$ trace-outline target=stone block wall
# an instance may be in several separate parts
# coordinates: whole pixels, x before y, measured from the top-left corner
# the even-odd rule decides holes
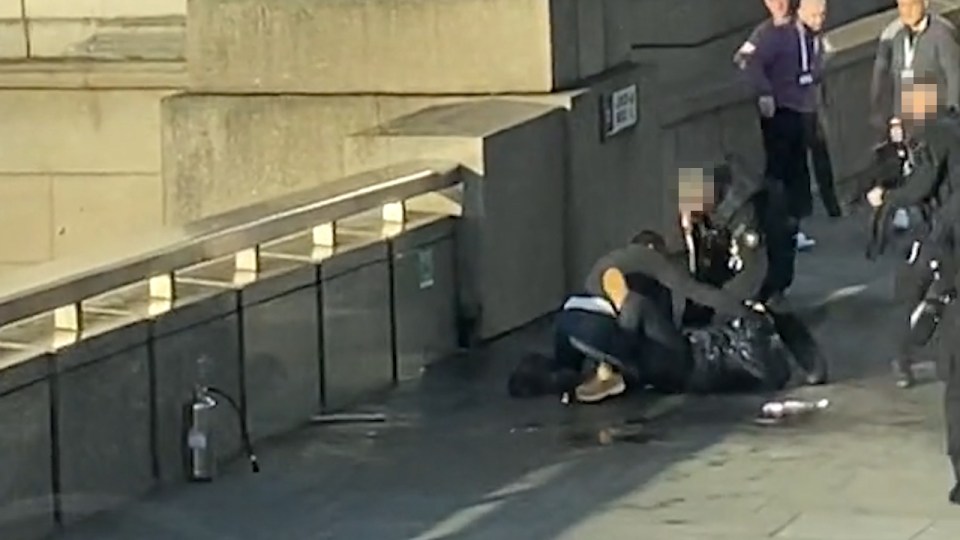
[[[0,58],[7,59],[79,58],[104,60],[141,59],[176,61],[182,59],[186,5],[183,0],[0,0]]]

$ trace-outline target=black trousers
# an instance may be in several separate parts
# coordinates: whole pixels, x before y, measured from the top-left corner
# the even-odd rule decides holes
[[[761,129],[766,157],[766,177],[781,183],[786,198],[788,214],[797,221],[812,215],[812,198],[807,158],[808,141],[806,130],[809,115],[788,109],[778,108],[772,118],[761,118]]]
[[[947,308],[941,323],[943,332],[940,342],[938,358],[938,374],[945,384],[944,403],[945,421],[946,425],[947,453],[955,460],[960,458],[960,351],[956,351],[958,343],[957,339],[952,337],[960,330],[960,313],[958,313],[958,305],[954,304]]]
[[[813,166],[815,179],[823,206],[828,215],[832,217],[840,217],[842,213],[836,192],[832,163],[820,115],[815,113],[803,114],[804,136]]]
[[[795,275],[796,250],[794,236],[798,233],[799,220],[790,215],[788,208],[789,202],[781,184],[773,180],[765,192],[758,196],[759,219],[767,260],[766,275],[762,283],[757,300],[765,302],[775,295],[783,293],[792,285]]]

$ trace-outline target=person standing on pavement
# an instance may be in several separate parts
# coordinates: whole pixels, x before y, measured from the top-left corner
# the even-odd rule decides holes
[[[884,29],[880,36],[873,71],[870,94],[871,106],[871,120],[876,128],[886,131],[891,121],[900,119],[901,111],[899,98],[904,81],[913,78],[915,73],[934,74],[941,89],[943,104],[950,108],[957,108],[960,104],[960,51],[955,27],[943,17],[929,12],[928,0],[897,0],[899,17]],[[904,231],[911,226],[907,209],[897,209],[894,219],[894,227]]]
[[[939,203],[950,200],[960,194],[960,115],[952,111],[944,111],[939,98],[937,77],[917,74],[901,84],[901,102],[900,109],[906,129],[916,134],[917,146],[913,154],[913,166],[901,187],[887,191],[881,186],[873,188],[867,195],[868,201],[875,209],[885,205],[893,209],[922,205],[937,208],[932,219],[934,230],[946,214]],[[914,243],[905,265],[897,273],[897,295],[907,309],[912,309],[927,287],[919,283],[927,271],[924,265],[922,246],[930,244],[929,233]],[[916,348],[906,339],[902,340],[894,366],[900,387],[909,387],[913,382],[911,367]]]
[[[949,502],[960,505],[960,351],[957,346],[960,327],[960,305],[957,301],[958,273],[960,258],[960,193],[955,193],[938,211],[938,219],[927,240],[927,268],[931,274],[930,287],[921,306],[928,305],[940,314],[932,324],[944,327],[937,330],[941,336],[937,353],[937,374],[945,382],[944,405],[947,451],[954,474],[954,484],[948,495]],[[930,339],[927,332],[921,338]]]
[[[840,217],[842,213],[836,193],[831,159],[825,135],[822,110],[826,103],[823,85],[819,83],[818,112],[805,118],[804,127],[805,142],[813,167],[822,204],[830,217]],[[789,0],[764,0],[765,7],[770,14],[769,18],[758,25],[734,55],[734,63],[742,70],[746,69],[747,61],[756,49],[756,45],[770,29],[795,23],[793,6]],[[799,230],[795,239],[797,250],[805,250],[814,246],[816,241]],[[828,56],[832,48],[826,40],[821,38],[824,58]],[[765,145],[769,137],[764,133]]]
[[[823,28],[827,7],[827,0],[802,0],[798,7],[795,20],[789,24],[772,25],[759,35],[753,49],[746,62],[745,72],[756,94],[766,154],[766,176],[782,184],[788,207],[789,229],[794,237],[799,237],[800,221],[812,214],[812,199],[807,161],[807,126],[816,125],[819,96],[818,85],[821,75],[824,49],[819,34]]]

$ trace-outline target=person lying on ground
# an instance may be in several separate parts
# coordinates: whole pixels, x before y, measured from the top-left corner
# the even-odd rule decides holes
[[[777,330],[762,306],[741,301],[718,288],[698,281],[669,259],[662,236],[650,231],[643,231],[630,244],[603,257],[594,266],[586,282],[586,294],[570,296],[557,316],[554,337],[553,362],[548,366],[536,355],[526,358],[511,376],[509,386],[510,394],[517,397],[573,391],[577,401],[591,403],[624,393],[628,386],[649,387],[664,392],[714,392],[755,390],[782,387],[791,376],[785,353],[774,350],[772,336]],[[673,320],[673,292],[716,310],[721,319],[708,327],[685,332]]]

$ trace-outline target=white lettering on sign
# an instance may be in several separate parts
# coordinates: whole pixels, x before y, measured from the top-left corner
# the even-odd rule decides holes
[[[638,123],[638,115],[639,109],[637,85],[632,85],[616,91],[610,95],[604,109],[605,122],[604,137],[608,138],[634,126]]]

